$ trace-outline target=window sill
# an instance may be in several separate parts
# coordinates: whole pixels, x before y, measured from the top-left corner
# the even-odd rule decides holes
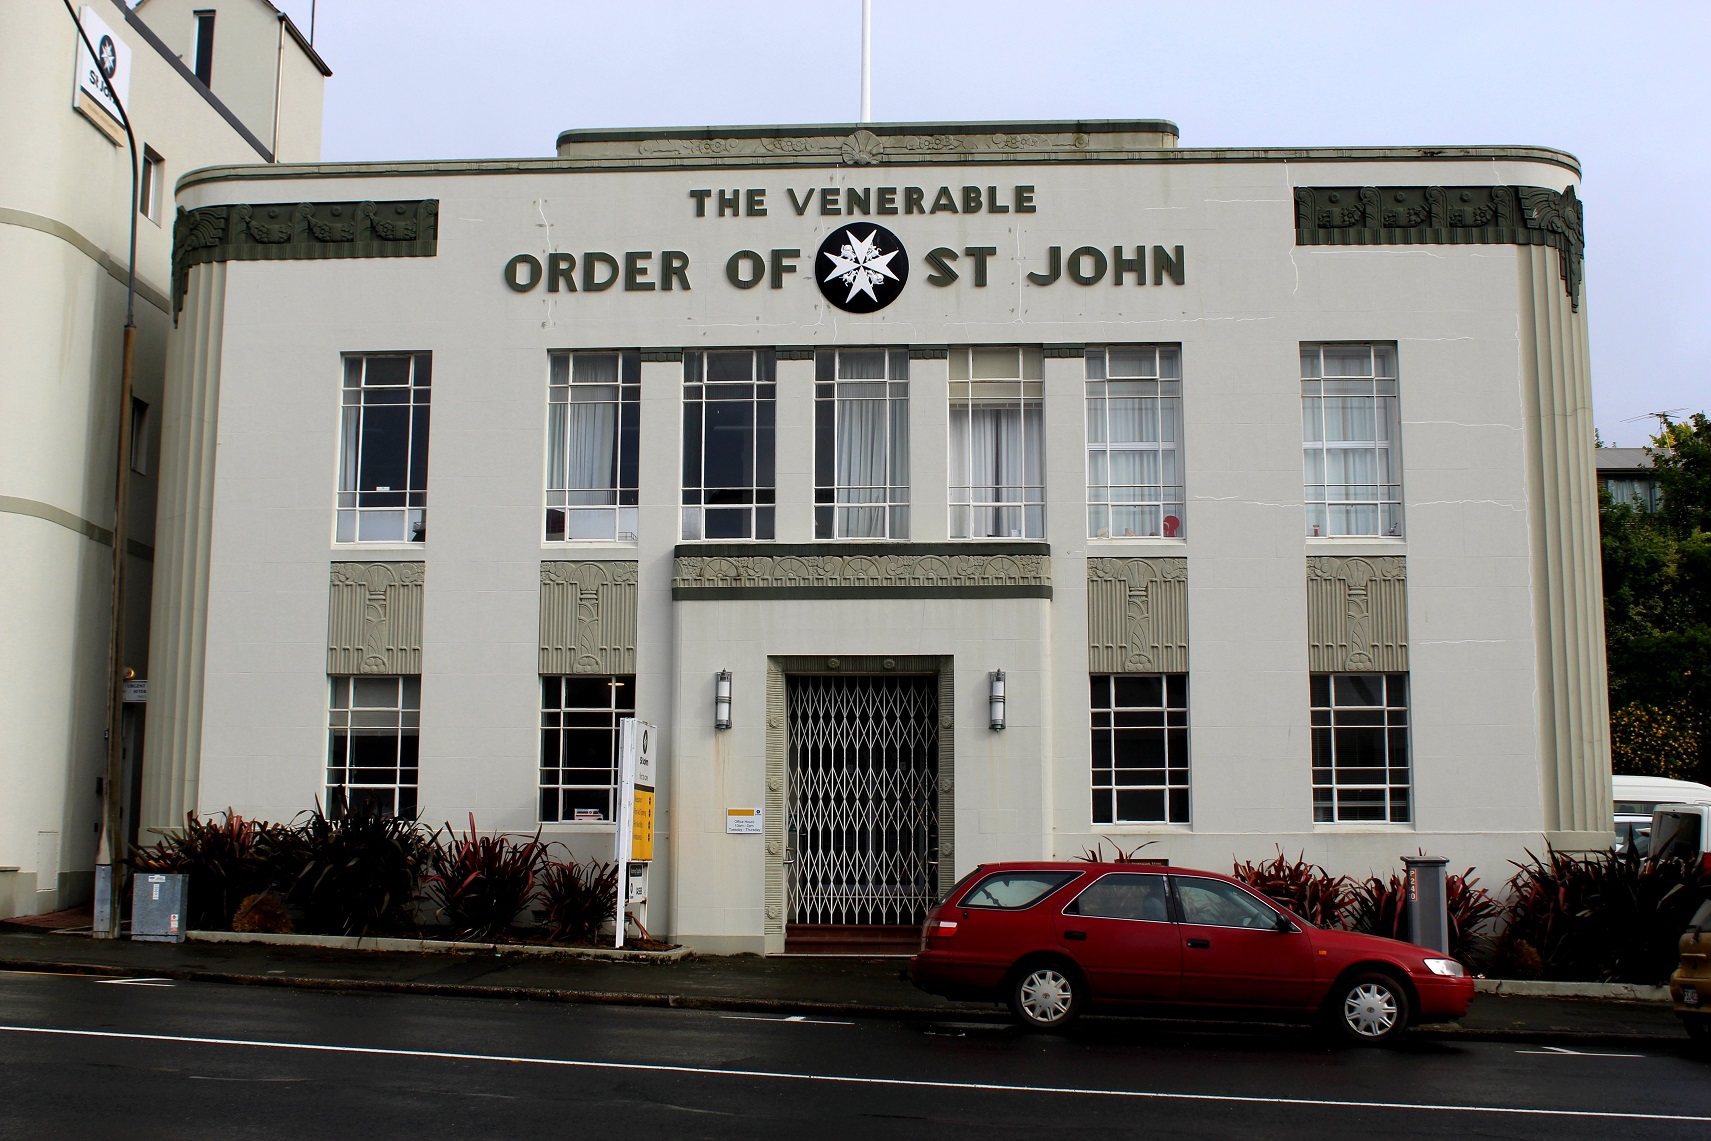
[[[538,827],[543,830],[556,829],[564,829],[573,832],[591,834],[615,834],[616,826],[612,821],[559,821],[557,822],[538,822]]]
[[[590,551],[597,550],[613,550],[632,551],[638,549],[640,545],[639,541],[601,540],[586,540],[568,539],[566,540],[543,540],[542,549],[546,551],[561,551],[569,549]]]
[[[1089,827],[1098,834],[1112,836],[1116,835],[1159,834],[1190,834],[1194,831],[1192,823],[1140,822],[1124,822],[1104,825],[1094,824]]]
[[[1304,536],[1307,550],[1322,551],[1328,549],[1361,550],[1385,554],[1404,554],[1407,548],[1406,539],[1377,536],[1344,536],[1326,537]]]
[[[396,542],[392,541],[352,542],[335,542],[331,545],[334,552],[373,551],[410,551],[419,552],[425,550],[426,542]]]
[[[1365,822],[1332,823],[1314,822],[1313,833],[1336,834],[1365,833],[1376,834],[1409,834],[1417,831],[1417,825],[1410,823],[1387,823]]]
[[[1085,540],[1088,555],[1108,553],[1116,554],[1133,552],[1137,550],[1154,550],[1180,553],[1185,551],[1189,541],[1185,537],[1134,536],[1130,537],[1112,537],[1090,538]]]

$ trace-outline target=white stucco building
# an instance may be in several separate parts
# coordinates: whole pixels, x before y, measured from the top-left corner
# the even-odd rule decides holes
[[[165,453],[158,547],[144,823],[168,826],[188,808],[286,819],[321,799],[547,836],[590,856],[611,850],[613,724],[630,711],[659,726],[661,771],[650,925],[705,950],[775,951],[894,938],[944,885],[982,860],[1077,855],[1103,838],[1196,867],[1299,850],[1341,872],[1388,869],[1420,847],[1496,878],[1527,847],[1595,848],[1609,842],[1608,762],[1577,161],[1545,148],[1192,150],[1163,121],[570,131],[551,160],[213,167],[182,178]],[[720,681],[730,684],[729,728],[715,724]]]
[[[115,109],[103,108],[96,66],[62,0],[12,0],[0,7],[0,150],[0,344],[0,655],[0,918],[52,911],[90,898],[105,764],[121,359],[132,200],[132,155]],[[169,313],[174,181],[187,170],[207,164],[318,160],[324,64],[285,16],[261,0],[146,0],[134,10],[113,0],[73,4],[133,126],[140,165],[136,258],[134,419],[123,667],[145,681],[162,421],[178,413],[161,399]],[[135,750],[142,736],[143,702],[125,708],[126,830],[134,835]]]

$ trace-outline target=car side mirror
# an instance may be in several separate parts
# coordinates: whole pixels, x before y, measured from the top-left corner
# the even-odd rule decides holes
[[[1280,933],[1292,933],[1298,930],[1295,924],[1286,916],[1280,913],[1276,917],[1275,930]]]

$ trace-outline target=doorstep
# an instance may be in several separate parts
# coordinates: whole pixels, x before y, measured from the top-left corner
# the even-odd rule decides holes
[[[1651,986],[1637,984],[1530,980],[1488,979],[1475,979],[1476,993],[1481,994],[1533,997],[1578,998],[1654,1003],[1669,1003],[1671,998],[1668,986]]]

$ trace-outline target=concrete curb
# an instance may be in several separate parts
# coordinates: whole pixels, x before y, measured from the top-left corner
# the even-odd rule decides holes
[[[142,975],[176,980],[305,989],[339,993],[392,993],[452,997],[702,1010],[749,1014],[860,1017],[919,1022],[960,1021],[1007,1023],[1010,1016],[985,1005],[937,1008],[906,1007],[793,999],[770,999],[635,992],[591,991],[493,985],[427,983],[380,979],[327,979],[279,975],[262,976],[189,968],[173,968],[145,971],[104,964],[55,963],[32,960],[0,959],[0,970],[121,978]],[[1689,1041],[1684,1031],[1673,1034],[1495,1028],[1465,1028],[1452,1023],[1420,1026],[1409,1034],[1426,1039],[1625,1046],[1653,1045],[1678,1047]],[[1166,1028],[1205,1031],[1237,1027],[1299,1030],[1303,1027],[1288,1023],[1209,1021],[1098,1015]]]
[[[570,958],[610,961],[670,963],[685,959],[692,953],[685,946],[663,951],[610,948],[487,943],[445,940],[235,932],[189,930],[184,935],[191,942],[255,944],[344,950],[473,954],[517,954],[549,958]]]
[[[1652,986],[1618,983],[1569,982],[1534,980],[1477,979],[1475,992],[1480,994],[1537,997],[1580,998],[1655,1003],[1670,1003],[1671,998],[1668,986]]]

